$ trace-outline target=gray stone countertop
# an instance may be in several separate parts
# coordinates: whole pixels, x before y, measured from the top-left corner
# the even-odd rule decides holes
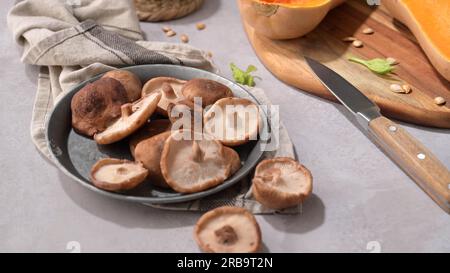
[[[314,177],[314,195],[305,203],[302,215],[288,216],[273,215],[256,217],[261,226],[266,251],[274,252],[369,252],[376,249],[384,252],[417,251],[450,252],[450,217],[444,212],[406,175],[389,159],[344,115],[342,106],[319,99],[281,83],[262,65],[254,53],[243,30],[235,1],[225,0],[208,0],[202,10],[190,16],[169,23],[177,32],[188,34],[193,45],[213,52],[215,62],[224,76],[230,78],[229,62],[234,62],[242,68],[252,63],[258,67],[257,75],[263,79],[256,84],[266,91],[273,104],[280,105],[282,120],[288,129],[301,162],[310,168]],[[192,234],[194,224],[201,214],[165,211],[110,199],[93,193],[70,180],[40,156],[31,141],[29,130],[38,69],[20,62],[20,51],[6,25],[6,15],[14,0],[0,1],[0,79],[0,178],[0,251],[67,252],[68,242],[75,241],[79,243],[83,252],[175,252],[198,252]],[[403,124],[409,132],[428,147],[450,168],[450,131],[433,129]],[[160,30],[161,24],[142,23],[142,27],[149,40],[175,41],[180,38],[166,38]],[[195,23],[206,22],[207,29],[200,32],[195,29]]]

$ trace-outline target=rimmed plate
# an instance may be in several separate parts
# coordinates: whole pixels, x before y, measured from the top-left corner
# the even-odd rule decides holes
[[[220,185],[205,191],[189,194],[182,194],[169,190],[158,188],[146,183],[131,191],[119,193],[109,192],[95,187],[89,180],[89,173],[92,166],[99,159],[109,157],[132,160],[127,139],[112,145],[102,146],[97,145],[95,141],[75,133],[71,125],[71,110],[70,106],[73,95],[87,84],[98,79],[101,74],[75,87],[58,101],[49,118],[46,125],[46,134],[48,146],[57,167],[66,175],[82,185],[93,191],[106,196],[126,201],[155,204],[162,204],[184,202],[205,197],[221,191],[235,184],[247,175],[259,161],[263,153],[262,148],[263,143],[261,139],[268,139],[269,129],[266,113],[261,111],[264,126],[260,133],[260,140],[251,142],[236,149],[240,156],[243,165],[237,173]],[[225,78],[209,72],[193,68],[173,65],[144,65],[124,68],[136,74],[144,83],[152,78],[163,76],[187,80],[195,78],[204,78],[214,80],[228,86],[233,92],[235,96],[249,99],[260,105],[257,99],[242,87]]]

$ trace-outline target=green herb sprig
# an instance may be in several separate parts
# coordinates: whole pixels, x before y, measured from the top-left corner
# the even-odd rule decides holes
[[[366,66],[367,68],[373,72],[381,75],[385,75],[391,73],[395,68],[392,63],[385,59],[377,58],[370,60],[366,60],[355,57],[350,57],[349,60],[350,61]]]
[[[231,63],[230,66],[234,80],[238,83],[244,85],[246,85],[252,87],[256,86],[255,81],[255,76],[254,76],[250,74],[258,70],[257,69],[254,65],[249,65],[246,71],[244,71],[236,66],[234,63]]]

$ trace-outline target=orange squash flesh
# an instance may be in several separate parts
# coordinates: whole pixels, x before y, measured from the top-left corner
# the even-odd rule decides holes
[[[382,0],[382,4],[394,18],[405,24],[411,31],[417,39],[420,45],[432,64],[441,75],[446,79],[450,81],[450,0]]]
[[[299,7],[314,7],[323,5],[329,2],[331,0],[256,0],[261,3],[272,4],[276,4],[282,6],[294,8]]]
[[[450,60],[450,0],[401,0],[412,14],[423,32],[439,51],[444,55],[446,59]]]

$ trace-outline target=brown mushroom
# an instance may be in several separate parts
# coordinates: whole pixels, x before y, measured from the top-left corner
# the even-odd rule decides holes
[[[195,98],[202,98],[202,106],[205,107],[213,104],[220,99],[228,97],[233,97],[233,94],[230,88],[218,82],[212,80],[206,79],[193,79],[184,84],[181,92],[183,96],[190,100],[194,102]]]
[[[241,162],[239,154],[233,149],[229,147],[224,147],[224,152],[226,160],[231,163],[231,171],[230,176],[236,173],[241,167]]]
[[[135,157],[136,161],[141,162],[146,169],[149,170],[149,174],[148,178],[150,182],[159,187],[166,188],[171,188],[166,182],[161,172],[160,161],[161,163],[161,155],[165,142],[172,132],[168,131],[157,135],[145,140],[140,142],[136,147],[135,152]]]
[[[126,160],[107,158],[99,161],[91,168],[91,180],[96,187],[110,191],[120,191],[133,189],[144,181],[148,174],[148,170],[144,168],[142,164]]]
[[[74,95],[71,102],[72,120],[72,125],[75,130],[80,133],[91,137],[95,134],[104,131],[108,126],[112,122],[120,116],[121,112],[121,105],[127,103],[128,99],[126,91],[120,82],[114,79],[108,78],[104,78],[87,85],[84,87]]]
[[[177,130],[172,132],[166,141],[162,152],[161,163],[161,170],[164,177],[169,186],[176,191],[182,193],[188,193],[199,192],[216,186],[222,183],[229,177],[231,169],[231,164],[226,160],[221,143],[202,133],[185,130]]]
[[[203,131],[203,109],[201,105],[198,105],[191,101],[186,99],[184,99],[174,103],[170,103],[167,110],[169,118],[173,125],[173,129],[182,129],[199,131]]]
[[[154,112],[161,97],[161,93],[155,93],[144,97],[138,101],[132,104],[129,103],[121,106],[122,116],[118,119],[104,131],[100,133],[95,135],[94,138],[98,144],[103,144],[101,145],[110,144],[119,141],[130,135],[136,131],[143,126]]]
[[[129,102],[133,102],[141,98],[142,84],[142,83],[138,76],[137,76],[131,72],[126,70],[113,70],[104,74],[102,78],[112,78],[120,82],[126,90],[129,101]]]
[[[158,113],[166,117],[168,117],[167,109],[170,104],[176,102],[182,98],[182,94],[181,90],[186,81],[168,77],[158,77],[150,80],[145,84],[142,90],[142,96],[158,92],[162,94],[161,100],[158,105],[157,112]]]
[[[198,245],[202,251],[210,253],[256,253],[261,247],[261,233],[260,228],[254,216],[246,209],[234,207],[221,207],[210,211],[203,215],[196,224],[194,231],[194,237]]]
[[[258,135],[258,130],[261,123],[258,106],[251,101],[243,98],[224,98],[216,102],[204,115],[204,131],[208,134],[212,135],[223,144],[227,146],[238,146],[246,143],[251,140],[256,140]]]
[[[167,119],[158,119],[156,120],[152,120],[148,122],[141,128],[131,136],[129,143],[130,151],[133,157],[135,157],[135,149],[136,147],[140,142],[167,131],[170,131],[172,126],[171,122]]]
[[[256,200],[267,207],[275,209],[282,209],[294,206],[303,202],[312,192],[312,175],[308,169],[296,161],[290,158],[275,158],[265,160],[259,163],[255,171],[255,176],[253,179],[253,194]]]

